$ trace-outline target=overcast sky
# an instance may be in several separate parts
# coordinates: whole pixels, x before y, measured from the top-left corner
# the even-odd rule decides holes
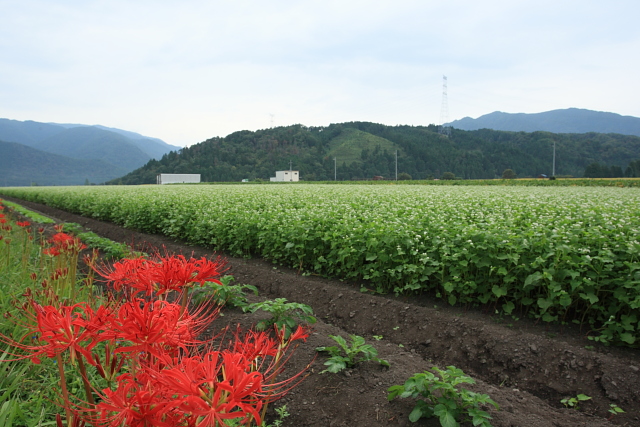
[[[389,124],[429,125],[441,123],[444,74],[448,84],[448,120],[476,117],[495,111],[532,113],[574,107],[640,117],[640,0],[525,0],[415,0],[228,1],[180,0],[0,0],[0,118],[43,122],[97,124],[129,130],[182,146],[245,129],[252,130],[300,123],[313,127],[348,121],[367,121]]]

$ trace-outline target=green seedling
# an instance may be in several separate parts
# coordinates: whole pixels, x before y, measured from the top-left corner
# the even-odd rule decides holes
[[[473,392],[456,386],[462,383],[474,384],[475,380],[468,376],[461,370],[453,366],[448,366],[445,371],[435,367],[431,369],[437,373],[427,371],[416,374],[408,379],[404,385],[396,385],[389,388],[388,400],[390,401],[397,397],[419,399],[409,416],[410,422],[416,422],[422,418],[438,417],[441,425],[445,427],[458,427],[460,422],[471,421],[473,426],[490,427],[491,416],[480,407],[489,404],[499,409],[498,404],[487,395]]]
[[[611,414],[608,419],[609,421],[615,416],[621,413],[625,413],[625,411],[621,408],[615,404],[610,404],[610,409],[607,411]]]
[[[320,373],[328,372],[337,373],[344,369],[354,367],[356,364],[367,361],[374,361],[386,367],[390,366],[388,361],[378,358],[378,351],[372,346],[365,343],[365,338],[355,335],[350,335],[351,345],[349,346],[344,338],[337,336],[329,335],[339,346],[321,347],[315,349],[320,352],[326,352],[330,354],[330,358],[323,364],[329,367]]]
[[[562,399],[561,402],[566,408],[572,408],[578,410],[579,408],[579,403],[585,401],[589,400],[592,398],[591,397],[583,394],[579,394],[575,397],[573,397]]]
[[[383,338],[383,336],[381,335],[373,335],[373,338],[378,341],[382,340]]]
[[[281,427],[283,424],[286,417],[290,416],[290,414],[287,410],[286,404],[278,408],[275,408],[275,411],[278,418],[274,420],[272,424],[269,424],[263,423],[262,427]]]
[[[261,331],[273,326],[279,329],[286,328],[285,335],[287,338],[296,326],[301,323],[308,324],[316,323],[316,319],[313,315],[312,307],[301,303],[287,302],[287,298],[278,298],[274,300],[267,300],[262,302],[250,304],[243,307],[243,311],[253,313],[258,310],[262,310],[272,314],[269,319],[260,321],[256,326],[256,330]]]

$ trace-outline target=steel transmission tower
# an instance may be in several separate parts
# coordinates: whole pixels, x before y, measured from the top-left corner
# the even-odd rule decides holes
[[[447,77],[443,75],[443,89],[441,111],[440,120],[440,124],[439,133],[447,137],[449,137],[451,133],[451,127],[447,125],[449,120],[448,115],[448,110],[447,87]]]

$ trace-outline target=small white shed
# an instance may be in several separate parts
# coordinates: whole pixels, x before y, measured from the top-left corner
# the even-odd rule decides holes
[[[275,182],[295,182],[299,181],[299,171],[285,170],[287,171],[276,171],[276,176],[270,178],[270,181]]]
[[[157,174],[157,184],[164,184],[187,183],[201,183],[201,174]]]

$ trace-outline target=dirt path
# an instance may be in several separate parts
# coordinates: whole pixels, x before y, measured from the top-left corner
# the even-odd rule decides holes
[[[324,368],[324,356],[320,355],[313,361],[311,376],[282,400],[291,414],[284,423],[289,426],[438,426],[437,420],[422,420],[414,424],[407,417],[415,403],[408,400],[386,401],[387,390],[391,385],[401,384],[412,375],[432,367],[454,365],[478,381],[468,388],[491,396],[500,405],[501,411],[490,410],[494,426],[602,426],[613,425],[640,426],[640,351],[601,347],[586,339],[578,330],[540,327],[527,320],[500,319],[486,314],[447,307],[444,302],[423,297],[397,298],[372,295],[360,292],[360,288],[335,280],[301,276],[297,272],[257,259],[228,258],[230,273],[241,283],[255,285],[259,290],[261,299],[283,298],[310,305],[318,319],[311,336],[291,361],[292,371],[301,369],[315,357],[315,347],[335,344],[327,335],[359,334],[378,349],[380,357],[391,362],[390,370],[374,363],[366,363],[341,374],[319,374]],[[211,254],[211,250],[187,245],[160,236],[144,234],[30,202],[17,201],[27,207],[62,222],[75,222],[100,235],[119,242],[157,247],[189,255],[201,256]],[[564,408],[559,400],[582,393],[593,398],[580,405],[580,411]],[[248,316],[236,310],[225,311],[224,322],[244,323],[255,321],[259,315]],[[627,412],[607,421],[609,404],[616,404]],[[377,342],[373,335],[384,337]]]

